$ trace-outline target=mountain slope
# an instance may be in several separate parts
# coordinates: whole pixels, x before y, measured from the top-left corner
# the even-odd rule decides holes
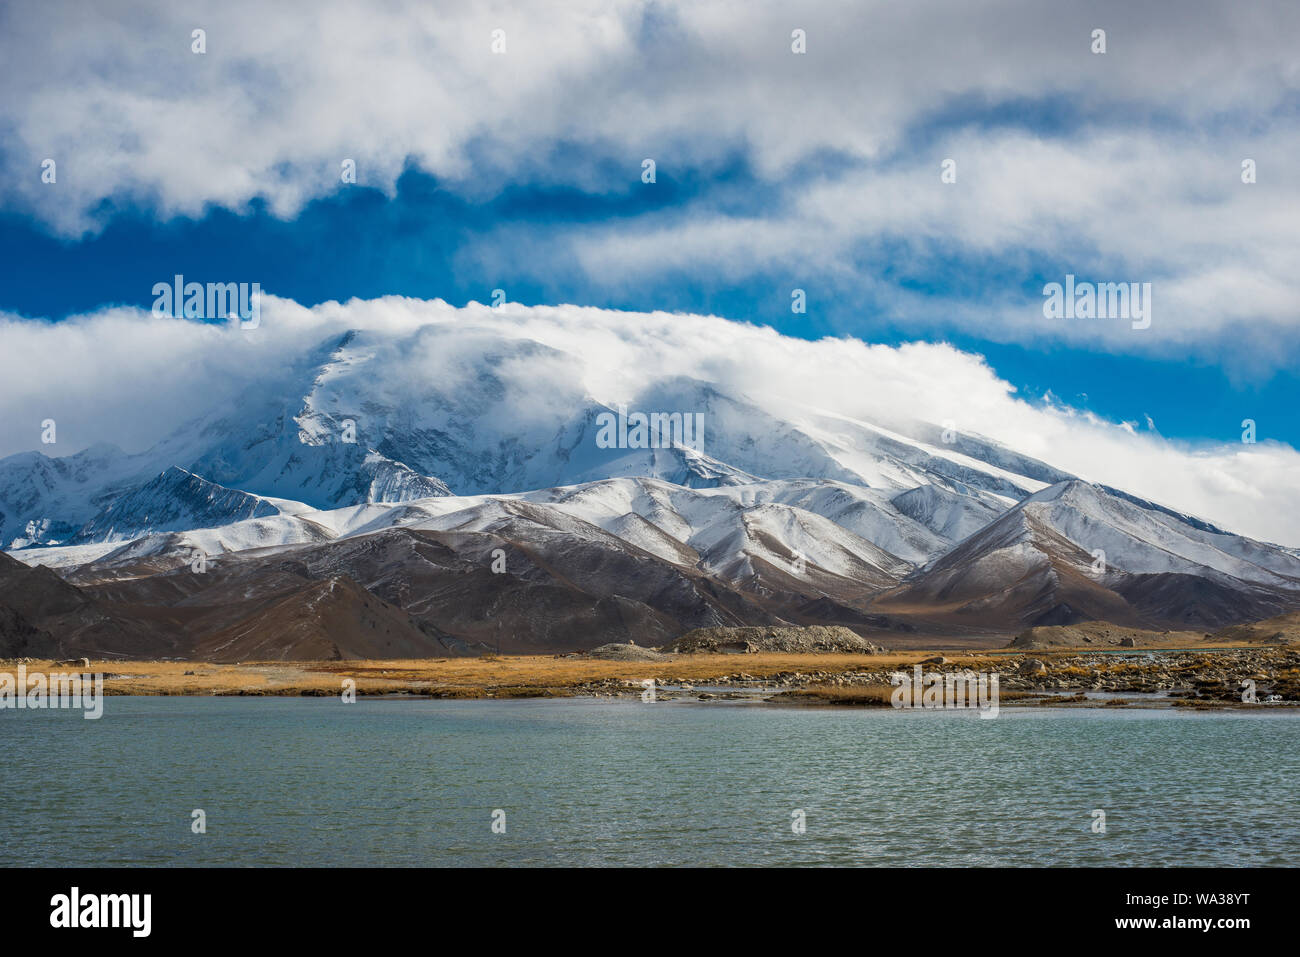
[[[170,468],[182,469],[222,487],[265,498],[283,498],[321,509],[375,502],[400,502],[450,494],[508,494],[620,477],[653,477],[685,487],[705,488],[773,480],[817,479],[902,492],[932,483],[983,507],[1002,508],[1043,487],[1041,477],[1060,475],[1046,466],[970,435],[952,447],[907,437],[874,425],[753,396],[728,393],[712,384],[680,376],[655,381],[630,397],[631,414],[658,412],[696,417],[701,425],[684,445],[664,439],[660,448],[638,447],[635,437],[606,448],[599,423],[619,411],[593,398],[572,357],[540,343],[473,328],[454,333],[432,328],[404,336],[355,331],[322,343],[265,385],[243,397],[238,411],[215,407],[140,454],[103,446],[62,459],[27,452],[0,461],[0,532],[10,547],[66,541],[116,500]],[[434,364],[444,370],[454,362],[455,374],[430,377],[421,368]]]
[[[424,629],[406,613],[378,598],[344,575],[308,584],[253,609],[241,620],[205,635],[191,650],[193,656],[214,661],[417,658],[452,654],[452,647],[439,640],[434,629]]]
[[[474,649],[556,651],[627,639],[654,645],[693,627],[817,622],[873,631],[971,635],[1094,618],[1140,627],[1214,627],[1300,608],[1300,551],[1256,542],[1118,490],[1091,485],[1012,448],[923,422],[867,422],[767,392],[763,381],[723,384],[677,374],[587,367],[576,356],[515,331],[469,322],[402,333],[366,331],[325,338],[229,405],[207,410],[142,453],[102,445],[58,459],[32,451],[0,460],[0,534],[31,569],[0,568],[0,600],[17,616],[9,628],[46,631],[62,646],[117,653],[266,655],[465,652]],[[637,416],[693,426],[652,442]]]
[[[100,542],[127,541],[149,533],[220,526],[251,518],[267,517],[279,514],[279,509],[268,500],[237,490],[225,488],[178,467],[170,467],[151,481],[119,497],[79,530],[70,540],[74,544]]]
[[[1300,561],[1283,550],[1228,534],[1203,523],[1191,523],[1171,512],[1079,481],[1060,483],[1035,494],[912,575],[904,587],[882,599],[881,608],[928,607],[974,621],[1064,624],[1100,617],[1118,624],[1212,626],[1267,616],[1294,605],[1300,592]]]

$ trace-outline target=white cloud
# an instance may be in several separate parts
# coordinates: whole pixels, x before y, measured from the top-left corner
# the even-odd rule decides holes
[[[1071,141],[1046,141],[1017,130],[983,135],[964,130],[940,140],[924,158],[878,170],[854,169],[798,187],[779,209],[741,217],[719,214],[630,230],[622,223],[591,227],[574,241],[580,263],[592,275],[650,275],[661,270],[702,271],[736,280],[773,268],[795,277],[814,299],[840,295],[842,278],[879,297],[890,318],[919,334],[959,324],[995,341],[1049,340],[1133,352],[1191,352],[1220,348],[1218,337],[1230,323],[1260,364],[1285,364],[1300,335],[1295,313],[1300,302],[1300,220],[1300,183],[1286,176],[1265,190],[1241,184],[1237,159],[1221,156],[1211,163],[1200,146],[1145,132],[1118,135],[1093,129]],[[1067,272],[1092,282],[1151,282],[1154,305],[1151,328],[1136,330],[1123,321],[1045,319],[1040,287],[1025,290],[1007,282],[974,299],[958,280],[953,289],[912,293],[859,274],[863,253],[892,242],[906,244],[917,275],[977,279],[982,257],[1024,259],[1026,279],[1033,261],[1060,264],[1047,279],[1062,282]],[[1258,137],[1255,153],[1277,158],[1300,153],[1300,129]],[[941,184],[939,157],[957,158],[957,183]],[[974,266],[946,260],[967,256]],[[896,271],[910,265],[890,259]]]
[[[813,342],[783,337],[771,329],[711,317],[617,312],[583,307],[465,306],[392,297],[305,308],[287,300],[266,297],[261,328],[250,332],[152,316],[140,310],[111,309],[56,325],[17,318],[0,321],[12,374],[0,379],[0,454],[32,449],[63,455],[102,440],[136,451],[219,403],[238,415],[242,396],[284,380],[284,368],[330,336],[352,327],[410,333],[424,329],[421,348],[410,350],[392,376],[400,382],[440,381],[467,366],[463,350],[480,335],[531,339],[572,355],[573,361],[544,360],[535,370],[512,368],[507,374],[579,381],[594,398],[610,403],[624,401],[654,379],[683,374],[754,396],[779,415],[797,403],[881,423],[905,414],[932,422],[953,421],[961,431],[981,434],[1090,480],[1106,483],[1258,538],[1300,546],[1300,517],[1291,506],[1300,480],[1300,452],[1277,442],[1189,447],[1058,403],[1034,404],[1021,399],[981,358],[945,345],[914,343],[890,347],[841,338]],[[58,421],[58,447],[39,445],[40,421],[50,416]]]
[[[545,275],[558,261],[579,263],[590,278],[614,287],[629,277],[676,269],[746,278],[768,263],[849,279],[863,271],[852,252],[883,242],[905,242],[924,260],[947,255],[1033,255],[1157,283],[1159,316],[1149,335],[1041,323],[1017,290],[943,303],[863,278],[901,323],[914,323],[918,333],[955,324],[995,339],[1055,338],[1121,350],[1217,348],[1225,334],[1242,338],[1265,367],[1295,352],[1300,186],[1284,173],[1300,147],[1294,104],[1300,85],[1300,7],[1291,1],[1140,4],[1114,0],[1075,7],[1024,0],[843,4],[826,0],[798,7],[735,1],[572,0],[529,4],[320,2],[308,14],[293,5],[254,2],[73,4],[9,4],[0,31],[0,127],[7,131],[0,162],[8,207],[31,213],[68,236],[97,227],[101,200],[146,203],[163,216],[200,215],[213,204],[242,210],[256,196],[290,217],[308,200],[338,191],[341,160],[356,159],[360,183],[391,190],[408,160],[472,197],[531,180],[615,193],[638,182],[641,159],[653,156],[666,178],[742,155],[778,202],[756,213],[622,219],[608,227],[550,227],[524,266]],[[848,159],[848,170],[811,182],[795,172],[831,154]],[[615,168],[554,159],[557,144],[576,144]],[[1003,120],[1038,114],[1031,135],[981,115],[981,105],[999,105]],[[940,186],[938,164],[949,155],[958,160],[958,184]],[[1258,184],[1241,185],[1238,165],[1248,156],[1259,163]],[[40,162],[58,160],[58,184],[40,183]],[[808,53],[790,53],[792,28],[807,30]],[[1108,30],[1107,54],[1088,51],[1095,27]],[[207,54],[190,52],[195,27],[207,32]],[[493,29],[506,30],[507,53],[490,52]]]

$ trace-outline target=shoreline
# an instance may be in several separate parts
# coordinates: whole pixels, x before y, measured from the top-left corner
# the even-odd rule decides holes
[[[106,696],[228,696],[327,697],[341,694],[351,680],[357,697],[404,696],[446,699],[598,697],[640,697],[653,679],[656,700],[743,701],[797,706],[890,707],[891,675],[921,667],[924,673],[998,673],[1001,704],[1006,707],[1169,707],[1286,710],[1300,705],[1300,647],[1244,645],[1217,649],[1126,649],[1122,652],[1080,648],[940,652],[913,651],[878,654],[682,654],[644,661],[603,660],[582,655],[488,656],[474,658],[222,663],[178,661],[90,661],[90,666],[42,659],[0,659],[0,672],[13,671],[21,662],[30,673],[103,673]],[[1241,701],[1244,681],[1253,681],[1258,702]]]

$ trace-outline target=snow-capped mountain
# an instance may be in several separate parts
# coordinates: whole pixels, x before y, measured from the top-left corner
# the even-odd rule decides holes
[[[66,457],[54,458],[37,451],[23,452],[0,460],[0,531],[6,548],[21,548],[35,543],[66,541],[84,524],[119,497],[165,468],[151,469],[138,457],[130,456],[110,444],[99,444]]]
[[[194,640],[263,648],[249,631],[272,604],[281,618],[325,579],[339,621],[385,623],[401,647],[469,648],[479,641],[533,648],[602,644],[611,634],[671,636],[678,627],[720,623],[837,622],[864,629],[1005,629],[1093,617],[1144,624],[1229,623],[1300,605],[1300,560],[1293,551],[1249,540],[1118,490],[1100,488],[994,442],[923,423],[888,428],[754,391],[744,394],[684,375],[644,383],[617,406],[593,399],[570,356],[553,347],[472,327],[456,333],[443,326],[406,335],[353,332],[320,344],[232,407],[197,409],[191,423],[135,454],[102,444],[62,459],[31,451],[0,460],[0,530],[9,549],[25,563],[62,567],[76,585],[131,607],[162,603]],[[703,430],[649,439],[636,418],[653,414],[661,427],[697,421]],[[206,578],[186,571],[196,549],[213,560]],[[295,647],[326,648],[311,636],[297,636]],[[366,594],[393,608],[365,611]],[[435,352],[441,375],[424,373]]]
[[[151,481],[119,497],[83,526],[70,541],[78,544],[132,540],[150,533],[220,526],[252,518],[261,518],[279,514],[281,510],[270,500],[215,484],[173,465]]]
[[[1027,624],[1057,624],[1087,618],[1103,618],[1125,624],[1215,625],[1231,617],[1260,618],[1292,606],[1300,586],[1300,561],[1287,551],[1230,534],[1207,524],[1077,480],[1054,485],[1029,497],[913,574],[902,589],[879,602],[881,607],[922,604],[974,621],[1017,621]]]
[[[781,418],[746,396],[726,395],[707,383],[681,377],[657,382],[629,403],[633,410],[694,414],[704,423],[699,448],[662,441],[663,448],[601,447],[598,420],[616,411],[590,397],[564,354],[538,343],[470,331],[456,338],[443,330],[403,337],[353,332],[321,346],[236,407],[201,410],[191,422],[143,453],[128,454],[107,444],[61,459],[31,451],[0,460],[0,530],[8,547],[71,541],[85,524],[116,499],[175,466],[216,484],[254,495],[300,501],[318,509],[373,502],[397,502],[448,494],[504,494],[619,477],[652,477],[695,488],[772,479],[820,479],[899,492],[934,483],[981,516],[988,505],[1000,509],[1062,477],[1047,466],[970,436],[952,448],[898,435],[876,426],[787,405]],[[432,381],[420,375],[420,358],[433,348],[457,362],[457,377]]]

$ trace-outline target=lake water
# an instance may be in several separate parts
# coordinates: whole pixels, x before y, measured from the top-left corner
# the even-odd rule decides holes
[[[993,721],[962,713],[790,708],[733,704],[599,699],[438,701],[405,699],[221,698],[107,698],[104,718],[89,722],[73,711],[0,711],[0,832],[7,865],[998,865],[1293,865],[1300,861],[1300,715],[1097,709],[1006,709]],[[191,833],[192,810],[206,812],[207,834]],[[1094,808],[1106,811],[1106,833],[1092,832]],[[505,834],[491,831],[495,809],[505,811]],[[796,809],[807,817],[804,834],[791,828]]]

